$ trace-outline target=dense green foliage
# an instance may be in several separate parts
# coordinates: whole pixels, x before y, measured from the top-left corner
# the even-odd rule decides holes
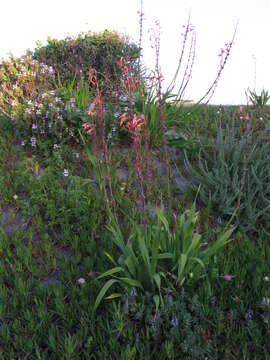
[[[132,78],[129,67],[117,68],[120,56],[125,55],[124,65],[128,63],[128,52],[122,40],[115,35],[106,42],[105,34],[81,36],[75,39],[50,40],[47,47],[40,46],[36,51],[48,65],[33,60],[30,54],[20,59],[11,58],[1,64],[0,92],[0,359],[195,359],[270,359],[270,314],[269,169],[269,109],[265,107],[215,107],[196,104],[185,108],[171,101],[176,97],[168,92],[159,98],[154,84],[147,84]],[[82,57],[89,53],[97,63],[98,79],[87,78],[88,63],[76,62],[82,44]],[[117,101],[99,92],[99,85],[110,90],[111,81],[124,92],[116,94]],[[92,45],[106,53],[112,50],[115,57],[106,59],[96,58]],[[186,172],[186,181],[178,174]],[[85,68],[81,77],[78,66]],[[188,191],[187,183],[196,191]],[[134,66],[138,55],[135,48]]]
[[[212,146],[207,148],[202,144],[199,152],[197,169],[193,167],[186,156],[186,163],[188,171],[193,180],[193,187],[200,186],[199,198],[203,205],[216,211],[222,217],[227,218],[233,215],[236,215],[236,225],[246,232],[256,234],[262,230],[269,231],[270,209],[269,175],[270,153],[270,143],[265,139],[269,133],[269,128],[264,129],[258,133],[250,129],[248,136],[239,136],[239,132],[233,121],[231,126],[224,130],[220,124],[217,128],[217,136],[216,140]]]
[[[105,30],[103,33],[97,33],[89,32],[85,34],[81,34],[73,38],[68,37],[62,40],[48,38],[48,44],[43,46],[40,44],[35,50],[33,54],[34,59],[53,67],[56,78],[59,76],[62,83],[66,83],[72,81],[75,74],[77,84],[82,79],[87,81],[90,68],[95,68],[99,74],[105,92],[112,92],[120,90],[121,80],[120,58],[128,53],[131,62],[134,66],[139,56],[138,46],[131,43],[127,47],[124,36],[112,31]]]

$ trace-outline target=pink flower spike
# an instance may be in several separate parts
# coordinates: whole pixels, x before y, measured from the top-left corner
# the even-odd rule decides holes
[[[224,274],[224,279],[227,281],[231,281],[232,279],[232,275],[228,274],[226,274],[225,276]]]

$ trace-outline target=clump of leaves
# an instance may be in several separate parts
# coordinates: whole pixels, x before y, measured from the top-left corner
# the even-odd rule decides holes
[[[70,37],[60,40],[54,39],[49,37],[47,41],[47,45],[43,45],[39,43],[33,54],[34,58],[41,62],[45,63],[49,66],[53,66],[55,71],[55,75],[59,74],[61,81],[64,83],[71,81],[76,73],[76,85],[81,80],[88,80],[88,73],[90,68],[95,68],[99,74],[102,74],[103,83],[102,90],[112,97],[114,91],[118,92],[121,82],[121,69],[119,63],[121,57],[125,51],[129,52],[134,63],[136,62],[139,56],[139,48],[134,44],[127,45],[125,41],[125,37],[116,32],[105,30],[104,32],[98,33],[89,32],[85,34],[81,34],[75,37]]]
[[[124,286],[133,287],[137,289],[138,293],[144,294],[148,293],[151,295],[157,309],[162,302],[164,286],[169,286],[177,289],[181,288],[188,279],[197,280],[204,278],[206,274],[206,270],[210,259],[214,255],[229,242],[233,229],[231,229],[223,233],[212,243],[202,247],[202,236],[196,232],[196,225],[198,214],[195,210],[195,203],[192,208],[179,216],[175,219],[175,223],[169,224],[168,220],[162,211],[156,208],[156,216],[151,225],[146,228],[141,224],[133,223],[130,230],[127,241],[125,241],[125,236],[116,218],[111,213],[111,224],[108,228],[112,234],[112,239],[115,244],[120,250],[120,256],[116,262],[111,255],[106,254],[114,266],[114,267],[100,275],[97,280],[107,277],[110,277],[100,291],[97,297],[94,309],[98,309],[97,308],[109,289],[114,285],[118,284]],[[120,293],[113,293],[106,298],[109,299],[122,296]],[[173,225],[174,231],[170,230]]]
[[[242,230],[248,233],[257,233],[262,228],[269,231],[270,207],[269,178],[270,148],[270,143],[266,140],[270,129],[264,129],[260,133],[250,130],[248,135],[239,136],[239,132],[233,120],[231,126],[227,126],[225,130],[221,125],[217,126],[217,137],[215,142],[211,148],[207,148],[201,142],[197,166],[191,163],[188,158],[187,153],[185,153],[185,162],[187,170],[193,181],[191,186],[196,192],[200,185],[199,199],[202,204],[215,211],[219,216],[227,218],[236,215],[236,224]],[[243,171],[245,171],[244,182],[242,187],[243,177]]]

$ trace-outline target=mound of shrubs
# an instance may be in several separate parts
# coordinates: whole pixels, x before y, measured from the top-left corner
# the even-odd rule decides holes
[[[75,75],[75,83],[79,83],[81,79],[88,80],[89,72],[89,68],[95,68],[99,75],[99,79],[102,80],[104,92],[111,93],[118,90],[121,84],[122,72],[120,66],[120,58],[126,54],[130,60],[131,65],[135,65],[140,53],[136,44],[125,42],[125,37],[116,32],[105,30],[104,32],[98,33],[89,32],[85,34],[81,34],[74,38],[70,37],[60,40],[48,38],[48,44],[43,47],[40,43],[33,53],[33,58],[54,68],[56,78],[58,75],[62,83],[68,83],[72,81]]]

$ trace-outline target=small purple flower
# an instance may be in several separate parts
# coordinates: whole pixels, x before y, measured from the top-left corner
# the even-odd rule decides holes
[[[156,325],[155,324],[155,318],[151,318],[153,319],[150,319],[149,324],[152,326]]]
[[[25,146],[25,141],[21,141],[21,146]]]
[[[217,301],[216,296],[212,296],[210,299],[210,303],[213,305],[217,304],[216,303],[216,299]]]
[[[56,144],[54,144],[53,147],[54,149],[58,149],[58,145]]]
[[[232,275],[230,274],[226,274],[225,273],[224,278],[226,281],[231,281],[232,279]]]
[[[31,145],[32,147],[36,147],[36,138],[35,137],[31,137]]]
[[[131,292],[130,294],[132,298],[135,298],[137,294],[136,295],[136,291],[134,287],[133,289],[132,287]]]
[[[220,216],[217,218],[217,223],[220,227],[222,224],[222,220]]]
[[[63,174],[65,177],[68,177],[69,173],[67,169],[64,169]]]
[[[253,310],[249,309],[246,313],[245,315],[245,319],[248,320],[252,319],[252,318],[254,314]]]
[[[174,315],[171,321],[171,325],[174,327],[177,327],[178,325],[178,320],[176,316]]]
[[[36,130],[37,129],[37,125],[36,124],[32,124],[32,130]]]

